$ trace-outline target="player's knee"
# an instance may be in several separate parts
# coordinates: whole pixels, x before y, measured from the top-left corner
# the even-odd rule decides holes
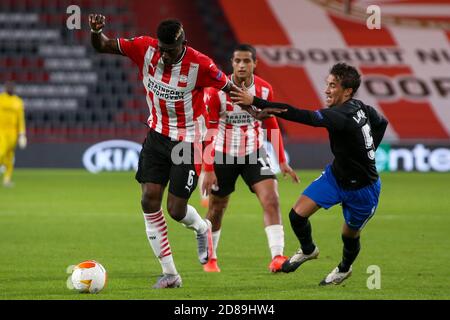
[[[185,216],[186,215],[187,203],[183,202],[175,201],[168,201],[167,206],[168,212],[171,217],[175,220],[178,221],[182,220]]]
[[[141,200],[141,206],[144,212],[147,213],[151,213],[159,211],[161,208],[161,203],[159,199],[159,198],[153,196],[151,193],[143,192]]]
[[[278,213],[279,211],[279,199],[276,193],[272,193],[267,195],[262,198],[262,204],[266,212],[271,212]]]

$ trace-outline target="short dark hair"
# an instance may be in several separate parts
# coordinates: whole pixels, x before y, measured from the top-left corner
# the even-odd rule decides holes
[[[357,91],[361,83],[361,77],[356,68],[352,66],[345,63],[337,63],[330,69],[330,74],[335,76],[338,81],[339,79],[341,86],[345,89],[352,88],[352,97]]]
[[[257,57],[256,56],[256,48],[249,44],[239,44],[234,48],[233,53],[237,51],[246,51],[250,52],[252,57],[253,61],[256,61]]]
[[[184,32],[182,23],[176,19],[168,19],[163,21],[158,25],[157,32],[157,39],[166,44],[174,44],[179,41],[181,35],[184,41]]]

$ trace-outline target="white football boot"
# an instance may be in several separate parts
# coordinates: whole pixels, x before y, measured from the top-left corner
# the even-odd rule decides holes
[[[162,274],[158,279],[156,283],[153,287],[154,289],[171,288],[177,288],[182,286],[182,280],[180,275],[178,274],[174,275],[170,274]]]
[[[323,286],[333,284],[337,285],[341,283],[346,279],[350,277],[352,272],[352,267],[350,266],[349,270],[346,272],[339,272],[339,268],[337,267],[320,282],[319,285]]]
[[[207,263],[208,262],[208,258],[211,257],[212,249],[213,245],[212,238],[212,226],[211,222],[207,219],[204,219],[207,225],[207,229],[204,233],[196,235],[197,243],[197,248],[198,258],[201,264],[203,265]]]
[[[318,258],[319,252],[319,247],[318,249],[317,245],[312,253],[307,255],[303,253],[301,249],[297,249],[299,250],[290,258],[284,262],[281,268],[281,271],[287,273],[295,271],[300,265],[309,260],[316,259]]]

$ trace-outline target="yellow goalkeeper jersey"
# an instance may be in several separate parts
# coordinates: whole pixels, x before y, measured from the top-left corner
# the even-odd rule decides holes
[[[25,134],[25,128],[24,109],[23,100],[16,95],[10,95],[6,92],[0,93],[0,132],[3,134],[13,134],[11,135]]]

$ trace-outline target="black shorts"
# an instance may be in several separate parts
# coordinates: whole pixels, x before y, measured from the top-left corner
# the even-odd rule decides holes
[[[199,170],[202,164],[194,165],[194,144],[182,141],[174,140],[150,129],[144,142],[140,154],[136,179],[140,183],[153,183],[165,186],[170,180],[169,192],[178,197],[188,199],[197,186]]]
[[[268,179],[276,179],[270,165],[270,161],[264,148],[261,148],[254,153],[253,153],[244,157],[232,157],[216,151],[214,168],[217,179],[218,187],[217,191],[211,191],[212,194],[222,197],[224,197],[230,194],[235,190],[235,186],[238,176],[241,175],[251,192],[255,193],[251,186],[261,181]]]

